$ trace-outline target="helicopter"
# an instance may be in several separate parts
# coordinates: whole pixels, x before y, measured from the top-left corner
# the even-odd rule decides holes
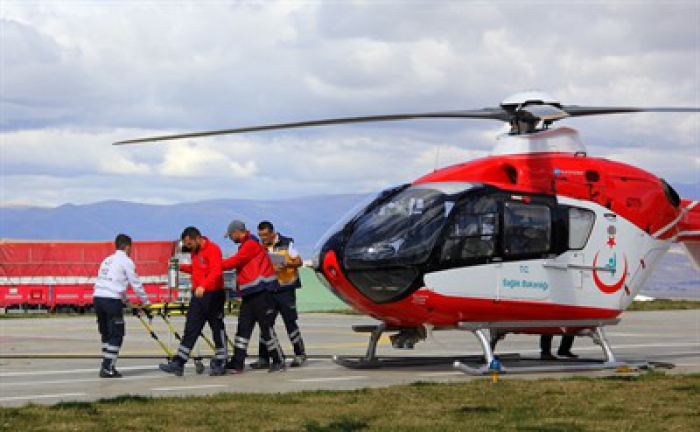
[[[332,226],[318,242],[312,265],[319,279],[338,297],[356,310],[379,320],[379,325],[354,327],[354,331],[371,333],[365,357],[357,358],[335,356],[334,361],[349,368],[371,368],[414,363],[411,359],[382,359],[375,354],[382,333],[393,332],[390,339],[394,348],[412,348],[434,330],[458,329],[473,332],[483,352],[474,365],[465,360],[455,360],[454,367],[468,374],[487,374],[496,365],[501,372],[515,373],[532,371],[610,369],[628,365],[646,367],[648,363],[631,364],[617,359],[603,327],[616,324],[672,244],[682,244],[696,266],[700,266],[700,202],[681,198],[667,181],[632,165],[589,156],[578,131],[568,127],[551,127],[556,122],[570,117],[648,112],[700,112],[700,108],[658,107],[610,107],[565,105],[543,91],[528,91],[509,96],[497,107],[468,110],[337,118],[160,136],[121,141],[117,145],[316,126],[421,119],[463,119],[496,120],[507,123],[511,129],[500,137],[491,155],[439,169],[410,183],[391,187],[370,196]],[[502,368],[494,352],[497,342],[510,333],[585,335],[602,347],[604,361]]]

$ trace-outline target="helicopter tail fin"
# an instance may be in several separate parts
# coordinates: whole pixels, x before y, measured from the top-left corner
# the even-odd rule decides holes
[[[700,201],[694,200],[689,200],[683,199],[682,204],[684,213],[678,225],[679,230],[676,241],[682,245],[697,268],[700,269]]]

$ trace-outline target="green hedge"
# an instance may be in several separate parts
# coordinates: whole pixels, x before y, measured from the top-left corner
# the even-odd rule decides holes
[[[308,268],[300,268],[300,276],[302,284],[302,288],[297,291],[297,307],[299,312],[313,312],[324,311],[347,310],[351,309],[346,304],[339,299],[319,281],[312,269]]]

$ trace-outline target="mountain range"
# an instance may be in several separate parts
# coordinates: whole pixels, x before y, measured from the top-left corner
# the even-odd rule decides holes
[[[258,223],[264,219],[273,222],[277,231],[295,239],[295,245],[302,255],[308,257],[317,241],[331,225],[367,195],[361,194],[311,196],[293,199],[269,201],[261,200],[213,200],[180,204],[156,205],[119,201],[109,201],[83,205],[68,204],[52,208],[35,207],[13,208],[0,208],[0,238],[56,240],[111,240],[119,233],[126,233],[136,240],[154,240],[179,239],[182,230],[188,226],[197,226],[204,235],[209,237],[227,251],[235,249],[229,240],[224,239],[224,233],[229,222],[234,219],[242,220],[252,232],[256,232]]]

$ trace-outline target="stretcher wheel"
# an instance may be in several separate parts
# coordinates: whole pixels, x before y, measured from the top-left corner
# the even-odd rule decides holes
[[[195,366],[196,374],[200,375],[204,373],[205,369],[205,367],[201,361],[195,361]]]

